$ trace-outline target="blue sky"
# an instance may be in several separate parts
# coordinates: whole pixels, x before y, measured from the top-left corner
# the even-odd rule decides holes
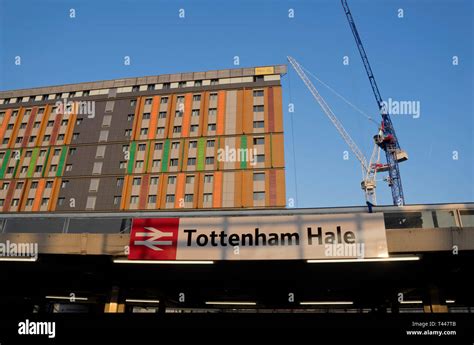
[[[292,55],[305,67],[371,116],[378,118],[376,103],[339,0],[289,1],[252,0],[246,1],[123,1],[72,0],[68,1],[0,0],[0,89],[4,90],[137,76],[286,63],[286,55]],[[469,0],[383,0],[348,0],[384,99],[420,102],[420,118],[407,115],[394,115],[393,120],[401,145],[411,158],[400,166],[407,204],[474,201],[473,46],[473,2]],[[360,187],[360,166],[351,154],[349,160],[343,160],[343,152],[348,148],[295,73],[291,71],[283,79],[287,198],[296,199],[297,207],[314,207],[360,205],[365,202]],[[366,155],[370,155],[376,127],[330,92],[316,83],[321,92],[353,138]],[[378,204],[391,204],[390,189],[381,180],[378,185]],[[295,103],[295,114],[289,114],[286,107],[289,102]],[[131,66],[123,65],[124,56],[131,56]],[[233,56],[240,56],[240,66],[233,66]],[[21,66],[14,65],[14,56],[21,56]],[[70,8],[76,9],[76,19],[69,18]],[[185,19],[178,18],[179,8],[185,9]],[[398,9],[404,9],[404,18],[398,18]],[[343,56],[349,56],[349,65],[343,65]],[[459,65],[452,65],[453,56],[458,56]],[[294,18],[288,18],[289,8],[294,9]]]

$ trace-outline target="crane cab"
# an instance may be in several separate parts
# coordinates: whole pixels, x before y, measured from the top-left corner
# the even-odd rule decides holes
[[[376,185],[375,181],[371,180],[363,180],[361,183],[361,187],[364,191],[368,192],[372,192],[375,191]]]
[[[408,160],[408,153],[407,155],[406,151],[400,149],[398,150],[397,150],[395,154],[396,156],[397,162],[403,162],[407,160]]]

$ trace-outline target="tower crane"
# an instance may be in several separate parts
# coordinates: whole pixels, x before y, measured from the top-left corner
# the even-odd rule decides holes
[[[405,203],[399,167],[398,163],[408,159],[407,153],[401,149],[388,111],[385,106],[379,90],[367,56],[350,10],[346,0],[341,0],[342,5],[358,48],[361,57],[368,77],[380,112],[382,117],[382,120],[379,132],[374,138],[377,145],[385,152],[386,158],[386,164],[383,169],[379,169],[379,171],[388,170],[388,176],[387,180],[391,188],[393,203],[399,206],[404,205]]]
[[[361,165],[363,173],[363,181],[361,182],[361,186],[365,194],[366,200],[372,204],[376,205],[376,174],[384,165],[379,164],[380,154],[380,145],[375,145],[369,162],[345,129],[334,113],[308,77],[301,66],[293,57],[289,56],[287,58],[290,63],[321,107],[324,112],[336,128],[341,136],[359,161]]]

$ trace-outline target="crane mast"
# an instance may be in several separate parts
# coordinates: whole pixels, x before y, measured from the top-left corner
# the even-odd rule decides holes
[[[381,136],[376,136],[376,142],[385,151],[389,177],[388,181],[391,188],[393,203],[400,206],[405,204],[400,172],[398,163],[408,159],[406,152],[400,149],[399,143],[388,111],[385,107],[367,56],[350,10],[346,0],[341,0],[342,5],[354,37],[368,77],[379,109],[382,117]]]

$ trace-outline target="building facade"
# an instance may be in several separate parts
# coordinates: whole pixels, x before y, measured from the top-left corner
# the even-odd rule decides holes
[[[285,207],[285,188],[281,77],[286,71],[286,65],[164,75],[0,92],[0,212],[64,212],[215,208]]]

